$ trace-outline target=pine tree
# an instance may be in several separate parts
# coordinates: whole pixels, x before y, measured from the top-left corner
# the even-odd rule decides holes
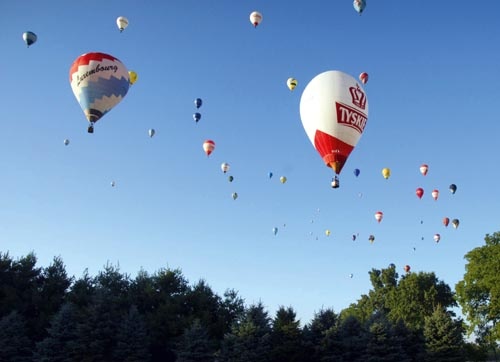
[[[139,313],[137,307],[132,306],[127,314],[123,319],[120,324],[119,330],[116,336],[116,347],[114,351],[114,357],[116,361],[129,362],[136,362],[149,361],[151,357],[149,349],[149,340],[145,324],[142,317]]]
[[[460,320],[456,321],[440,306],[438,305],[431,316],[425,318],[424,334],[428,360],[430,362],[460,362],[465,361],[464,352],[463,327]]]
[[[200,320],[195,320],[190,328],[186,329],[177,348],[177,362],[210,362],[214,361],[214,357],[215,349],[211,343],[207,329],[201,325]]]
[[[32,361],[31,342],[27,335],[26,324],[24,317],[20,315],[17,311],[12,311],[11,313],[1,319],[0,320],[0,362],[25,362]]]

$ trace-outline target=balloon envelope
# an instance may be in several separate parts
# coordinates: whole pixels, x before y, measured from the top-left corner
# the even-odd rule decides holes
[[[444,217],[446,218],[443,218],[443,224],[446,228],[449,224],[450,220],[448,217]]]
[[[366,1],[364,0],[354,0],[353,2],[353,6],[356,11],[360,14],[363,12],[366,6]]]
[[[211,140],[206,140],[203,144],[203,148],[205,152],[207,155],[208,156],[212,153],[215,148],[215,142]]]
[[[375,239],[374,235],[370,235],[368,239],[370,243],[373,243]]]
[[[225,173],[230,169],[230,165],[227,163],[225,162],[221,164],[221,170]]]
[[[197,112],[193,114],[193,119],[194,119],[196,123],[201,119],[201,114]]]
[[[453,194],[455,194],[456,190],[457,190],[457,186],[455,184],[451,184],[449,187],[450,192]]]
[[[369,73],[363,72],[359,75],[359,80],[364,84],[366,84],[368,80],[369,77],[368,74]]]
[[[127,93],[130,85],[128,70],[118,59],[110,55],[103,53],[86,53],[77,58],[72,65],[69,73],[70,83],[74,94],[89,122],[95,123],[121,101]]]
[[[149,129],[148,132],[149,137],[152,138],[155,134],[155,129]]]
[[[280,182],[283,184],[286,183],[287,179],[285,176],[281,176],[280,178]]]
[[[381,211],[377,211],[375,214],[375,219],[378,220],[376,221],[380,223],[382,221],[383,217],[383,213]]]
[[[389,168],[385,168],[383,169],[382,170],[382,174],[385,179],[388,179],[389,178],[391,174],[391,170]]]
[[[360,172],[360,170],[359,169],[355,169],[354,172],[354,174],[357,178],[359,176]]]
[[[269,171],[268,176],[270,179],[273,177],[273,173],[271,172],[270,173]]]
[[[129,22],[127,18],[122,16],[121,16],[116,19],[116,21],[117,25],[121,33],[126,27],[127,29]]]
[[[275,227],[273,229],[273,234],[276,235],[278,231],[278,229],[279,228]]]
[[[313,78],[307,85],[302,94],[300,102],[300,117],[307,136],[327,166],[332,168],[336,174],[340,173],[347,159],[359,140],[366,126],[368,115],[368,102],[364,91],[358,82],[351,76],[340,71],[326,71]]]
[[[420,166],[420,170],[421,174],[425,176],[426,174],[427,176],[428,170],[428,166],[427,164],[423,164]]]
[[[437,244],[440,240],[440,233],[439,235],[438,233],[434,235],[434,240]]]
[[[421,188],[417,188],[416,190],[416,194],[419,199],[421,199],[424,193],[424,190]]]
[[[232,196],[233,200],[236,200],[238,198],[238,194],[235,192],[231,194],[233,195]]]
[[[30,31],[28,31],[23,33],[22,37],[24,41],[28,47],[33,44],[37,41],[37,35],[34,33]]]
[[[255,11],[250,14],[250,22],[256,27],[262,22],[263,18],[262,14],[260,12],[256,11]]]
[[[297,85],[298,83],[296,79],[292,78],[288,78],[287,83],[288,88],[293,91]]]
[[[132,85],[137,82],[138,76],[136,72],[131,70],[131,71],[127,72],[129,73],[129,79],[130,85]]]
[[[455,229],[458,228],[459,224],[460,223],[458,219],[453,219],[452,222],[452,224]]]
[[[435,188],[432,192],[432,196],[434,200],[437,200],[439,196],[439,191],[436,189]]]
[[[411,268],[409,265],[405,265],[404,268],[405,272],[409,273],[408,272],[412,269]]]
[[[64,141],[64,145],[66,146],[69,145],[70,142],[69,139],[65,139]]]
[[[197,109],[201,107],[202,103],[202,99],[200,98],[196,98],[194,101],[194,103]]]

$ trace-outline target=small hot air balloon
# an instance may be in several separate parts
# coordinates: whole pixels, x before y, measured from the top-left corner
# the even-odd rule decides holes
[[[375,218],[379,224],[382,221],[383,217],[383,213],[381,211],[377,211],[375,214]]]
[[[405,265],[404,267],[404,271],[407,273],[410,272],[411,268],[409,265]]]
[[[434,241],[437,243],[439,243],[440,239],[440,234],[438,233],[437,232],[434,236]]]
[[[281,176],[280,178],[280,182],[283,184],[287,182],[287,178],[285,176]]]
[[[221,164],[221,169],[223,172],[224,173],[228,173],[226,172],[230,169],[230,165],[227,163],[225,162]]]
[[[357,237],[356,234],[353,234],[352,237],[352,241],[355,241]]]
[[[292,91],[294,90],[298,83],[296,79],[294,78],[288,78],[287,83],[288,88]]]
[[[275,226],[272,230],[274,235],[276,235],[278,232],[278,228],[276,227]]]
[[[450,192],[453,194],[455,194],[456,190],[457,190],[457,186],[455,184],[451,184],[449,187]]]
[[[364,72],[362,72],[359,76],[359,80],[364,84],[366,84],[368,80],[368,73]]]
[[[355,169],[354,172],[354,174],[357,178],[360,174],[360,170],[359,169]]]
[[[112,186],[110,187],[115,187],[116,184],[115,181],[111,181],[110,185]]]
[[[455,229],[458,228],[459,224],[460,223],[458,219],[453,219],[452,221],[452,225]]]
[[[383,168],[382,170],[382,174],[385,179],[388,179],[389,178],[391,174],[391,170],[388,168]]]
[[[203,144],[203,148],[208,158],[215,148],[215,142],[211,140],[206,140]]]
[[[325,234],[328,238],[329,235],[330,237],[331,231],[327,229],[326,231],[325,229]]]
[[[235,179],[234,178],[233,176],[229,176],[228,179],[229,182],[231,182]]]
[[[443,221],[443,224],[446,228],[449,224],[450,220],[448,217],[444,217],[442,223]]]
[[[420,170],[421,174],[425,176],[426,175],[427,175],[428,170],[428,166],[427,164],[423,164],[420,166]]]
[[[419,187],[419,188],[416,189],[416,194],[419,199],[421,199],[424,193],[424,190],[423,189]]]
[[[353,278],[353,274],[351,274],[353,273],[349,274],[349,278]]]
[[[366,1],[364,0],[354,0],[353,2],[353,6],[357,13],[358,12],[361,16],[361,14],[364,10],[366,6]]]
[[[434,200],[437,200],[439,195],[439,191],[436,189],[435,188],[432,192],[432,196]]]
[[[131,85],[135,84],[138,78],[138,74],[134,71],[130,70],[132,71],[127,72],[129,73],[129,79],[130,85]]]
[[[122,16],[121,16],[116,19],[116,21],[117,25],[121,33],[124,29],[128,27],[129,22],[127,18]]]
[[[396,265],[394,263],[390,263],[389,266],[389,268],[394,269],[396,268]]]
[[[193,114],[193,118],[196,123],[198,123],[198,122],[201,118],[201,114],[197,112]]]
[[[268,176],[270,180],[273,176],[273,173],[271,172],[270,173],[269,171]]]
[[[22,33],[22,37],[27,46],[28,47],[33,44],[37,41],[37,35],[34,33],[30,31],[29,31]]]
[[[148,132],[149,137],[152,138],[155,134],[155,132],[156,134],[155,129],[149,129]]]
[[[238,194],[235,192],[233,192],[232,195],[233,200],[236,200],[238,198]]]
[[[200,98],[196,98],[194,101],[194,103],[197,109],[199,109],[201,107],[202,103],[202,99]]]
[[[63,143],[64,143],[65,146],[69,145],[70,142],[69,139],[65,139]]]
[[[370,243],[373,243],[375,239],[375,236],[374,235],[370,235],[368,239]]]
[[[262,14],[260,12],[256,11],[255,11],[251,13],[249,19],[250,17],[250,22],[256,27],[262,22],[263,18]]]
[[[71,66],[69,74],[71,88],[85,115],[90,124],[88,128],[88,133],[93,133],[94,129],[94,124],[99,120],[123,99],[127,93],[130,85],[128,70],[117,58],[107,54],[94,52],[84,54],[77,58]]]

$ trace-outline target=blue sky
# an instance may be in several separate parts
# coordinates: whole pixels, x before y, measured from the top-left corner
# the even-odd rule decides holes
[[[80,276],[86,267],[93,276],[109,261],[134,278],[140,267],[152,273],[164,267],[180,268],[192,284],[203,277],[217,293],[234,287],[249,304],[261,300],[272,314],[280,305],[293,306],[304,324],[319,310],[328,306],[340,311],[370,289],[368,270],[395,263],[401,274],[406,263],[415,271],[433,272],[452,287],[464,276],[466,252],[483,244],[484,235],[499,230],[498,149],[498,86],[500,55],[496,42],[500,32],[497,16],[500,5],[494,2],[488,7],[470,2],[402,1],[369,1],[362,17],[355,12],[350,1],[267,1],[214,1],[176,0],[167,2],[119,1],[56,2],[13,1],[0,4],[2,131],[0,135],[0,200],[0,249],[18,258],[33,250],[44,267],[56,256],[62,256],[70,275]],[[365,88],[370,105],[369,123],[342,171],[340,189],[330,189],[331,169],[325,167],[303,130],[299,113],[300,95],[311,78],[326,70],[341,70],[356,77],[365,70],[371,76]],[[123,101],[97,123],[94,135],[86,133],[87,123],[69,85],[69,68],[78,55],[95,51],[112,54],[140,76]],[[202,118],[197,125],[192,118],[195,97],[203,98]],[[38,41],[27,50],[21,34],[29,30],[38,34]],[[208,159],[202,150],[203,140],[214,139],[217,148]],[[248,16],[254,9],[263,13],[263,22],[254,30]],[[115,23],[117,16],[127,16],[131,25],[121,34]],[[444,216],[461,220],[458,230],[440,223]],[[290,76],[298,79],[298,87],[291,93],[285,83]],[[221,173],[221,162],[232,165],[228,176]],[[430,166],[425,178],[418,170],[422,162]],[[386,181],[380,173],[389,166],[393,175]],[[442,191],[437,202],[430,197],[434,187]],[[421,201],[414,194],[418,186],[426,191]],[[451,182],[459,186],[455,196],[447,191]],[[384,211],[382,223],[375,222],[374,212]],[[434,233],[441,233],[440,244],[433,242]],[[373,245],[367,241],[370,233],[377,237]],[[150,127],[157,131],[153,138],[147,137]],[[356,167],[362,171],[357,179],[352,172]],[[280,184],[279,176],[287,176],[287,184]],[[350,235],[359,234],[354,243]]]

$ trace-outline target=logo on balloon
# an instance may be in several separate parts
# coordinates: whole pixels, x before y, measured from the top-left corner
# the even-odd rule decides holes
[[[366,106],[366,97],[364,93],[360,88],[358,84],[357,83],[356,87],[350,87],[349,90],[351,94],[353,104],[364,110]]]
[[[339,123],[344,125],[355,129],[360,133],[362,133],[366,125],[367,117],[363,114],[359,112],[355,109],[341,103],[337,102],[336,103],[337,119]]]

